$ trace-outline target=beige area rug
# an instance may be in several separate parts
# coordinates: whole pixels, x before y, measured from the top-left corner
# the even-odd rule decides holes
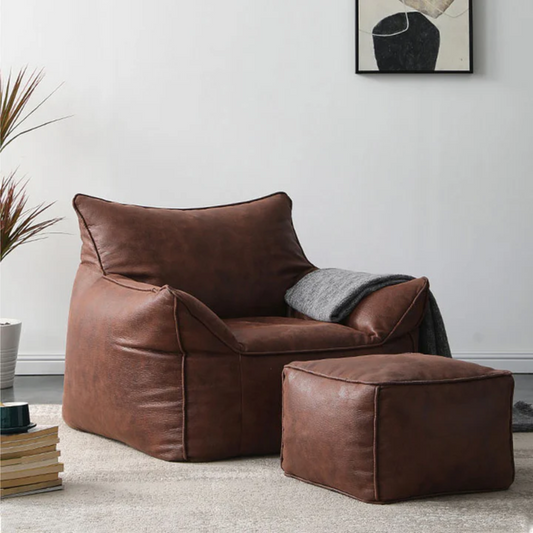
[[[4,500],[2,504],[2,533],[21,532],[41,533],[54,532],[82,533],[120,532],[270,532],[283,533],[346,532],[421,533],[478,532],[533,533],[533,433],[515,434],[516,480],[511,489],[503,492],[443,497],[384,506],[368,505],[330,491],[315,487],[283,476],[277,456],[197,464],[169,463],[152,458],[121,444],[100,437],[71,430],[61,422],[60,406],[32,406],[32,418],[40,424],[59,424],[62,455],[65,466],[63,491]]]

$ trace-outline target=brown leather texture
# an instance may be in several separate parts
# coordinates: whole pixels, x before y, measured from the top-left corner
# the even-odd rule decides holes
[[[427,305],[429,294],[429,282],[427,278],[423,277],[411,281],[390,286],[375,292],[364,298],[343,323],[357,331],[361,332],[368,336],[371,342],[385,342],[390,338],[399,337],[418,328],[422,320]]]
[[[426,311],[429,294],[429,282],[427,278],[423,277],[411,281],[390,286],[377,291],[364,298],[352,313],[341,323],[351,328],[361,337],[365,337],[364,343],[368,345],[378,345],[413,332],[417,332]],[[313,322],[313,319],[293,309],[289,309],[289,316]]]
[[[281,440],[281,375],[284,366],[290,362],[344,357],[375,353],[398,353],[418,350],[418,327],[423,315],[428,282],[423,279],[401,285],[393,292],[384,288],[385,296],[364,299],[358,320],[353,325],[333,324],[282,316],[284,285],[313,267],[303,256],[290,219],[290,199],[281,193],[266,198],[234,206],[195,210],[164,210],[116,204],[80,195],[74,201],[80,217],[82,256],[72,295],[68,329],[63,410],[65,420],[71,427],[116,439],[156,457],[174,461],[204,461],[279,452]],[[225,257],[220,242],[233,239],[237,242],[225,247],[236,255]],[[268,224],[272,230],[278,245],[263,234]],[[261,300],[267,293],[269,299],[268,314]],[[232,317],[241,308],[252,314]],[[139,242],[146,244],[150,257],[139,248]],[[184,273],[195,279],[181,282]],[[183,288],[200,291],[200,297]],[[257,244],[248,245],[253,236]]]
[[[365,346],[337,351],[314,351],[294,353],[263,355],[256,355],[244,354],[241,359],[242,375],[243,420],[242,449],[253,451],[244,454],[262,455],[278,453],[280,449],[281,437],[281,402],[282,398],[281,389],[282,385],[281,378],[283,367],[295,360],[318,360],[335,357],[350,357],[375,353],[401,353],[407,351],[417,351],[410,336],[407,335],[376,347]]]
[[[164,209],[121,204],[78,194],[73,201],[79,217],[83,243],[82,260],[92,264],[99,264],[104,273],[121,275],[139,281],[160,286],[167,285],[194,295],[222,318],[250,316],[286,315],[284,293],[301,277],[315,268],[305,257],[293,227],[292,218],[292,202],[285,193],[278,193],[253,201],[219,207],[192,209]]]
[[[184,358],[177,339],[175,319],[175,298],[166,288],[160,289],[117,277],[107,277],[86,265],[81,265],[78,271],[71,300],[67,340],[65,378],[63,401],[63,418],[72,427],[121,441],[148,454],[168,460],[176,461],[185,459],[183,447],[184,402],[181,378]]]
[[[342,493],[368,503],[390,503],[404,500],[448,494],[501,490],[509,488],[514,479],[514,466],[512,436],[512,402],[514,383],[511,373],[451,359],[414,353],[389,355],[385,354],[304,362],[294,362],[286,366],[283,373],[283,412],[282,467],[287,475]]]

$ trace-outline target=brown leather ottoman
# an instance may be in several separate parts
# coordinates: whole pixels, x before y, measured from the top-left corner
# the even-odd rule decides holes
[[[514,383],[511,373],[443,357],[418,354],[376,355],[292,363],[284,367],[283,376],[283,430],[281,463],[286,475],[342,493],[368,503],[389,503],[407,499],[455,493],[502,490],[509,488],[514,479],[511,415]]]

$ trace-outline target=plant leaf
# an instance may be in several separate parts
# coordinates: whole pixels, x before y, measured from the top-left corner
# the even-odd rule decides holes
[[[36,220],[54,204],[40,204],[35,207],[27,208],[27,196],[26,191],[27,181],[15,180],[15,171],[2,178],[0,188],[0,261],[21,245],[43,238],[47,235],[46,230],[63,219],[61,218],[53,218],[41,221]]]
[[[46,97],[37,105],[29,110],[27,108],[32,97],[44,78],[44,70],[38,70],[28,73],[27,67],[23,67],[15,77],[10,71],[5,84],[3,78],[0,73],[0,153],[14,140],[22,135],[59,121],[63,120],[70,117],[62,117],[57,119],[46,121],[33,127],[28,128],[22,132],[16,133],[16,130],[46,102],[61,86],[59,86]]]

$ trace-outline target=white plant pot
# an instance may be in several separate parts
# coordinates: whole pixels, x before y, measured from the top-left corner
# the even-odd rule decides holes
[[[0,388],[4,389],[13,387],[15,370],[17,359],[21,328],[22,324],[20,320],[12,319],[0,319]]]

